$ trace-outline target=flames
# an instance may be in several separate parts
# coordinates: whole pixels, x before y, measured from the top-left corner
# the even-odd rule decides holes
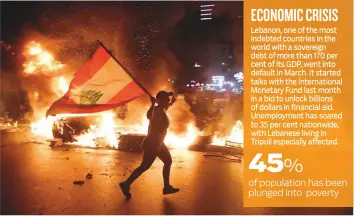
[[[58,97],[60,97],[64,95],[69,89],[69,83],[64,76],[60,76],[55,78],[51,81],[53,82],[52,85],[52,86],[56,87],[53,89],[56,89],[55,93],[56,93]]]
[[[135,124],[127,123],[117,118],[113,111],[106,111],[101,113],[91,114],[90,118],[95,119],[95,122],[90,125],[89,129],[82,133],[73,137],[76,141],[70,143],[77,145],[91,147],[109,146],[113,148],[118,148],[119,144],[119,136],[123,134],[147,134],[149,121],[145,116],[137,117]],[[55,59],[53,55],[40,44],[33,41],[26,46],[26,61],[23,65],[25,74],[34,76],[40,74],[49,75],[51,79],[50,85],[56,96],[51,103],[64,95],[69,90],[69,79],[62,74],[63,64]],[[36,106],[38,103],[31,103],[35,112],[40,113],[41,116],[34,121],[30,126],[33,134],[47,139],[53,139],[53,124],[62,129],[62,119],[71,118],[82,116],[87,116],[87,114],[82,115],[72,114],[63,114],[55,116],[50,116],[45,119],[45,112],[48,108],[50,103],[43,107],[43,104]],[[172,131],[168,131],[165,141],[166,144],[175,148],[186,148],[195,142],[197,138],[202,132],[195,126],[194,122],[189,122],[184,133],[175,133]],[[242,122],[237,122],[232,131],[228,137],[214,137],[214,144],[219,145],[223,145],[227,142],[243,143],[243,131]],[[41,92],[35,91],[30,93],[34,99],[35,102],[40,101]],[[146,112],[145,107],[143,112]]]
[[[197,138],[200,133],[196,127],[191,123],[189,123],[187,127],[187,132],[184,134],[178,134],[178,135],[172,132],[168,132],[165,139],[165,143],[175,148],[186,148],[193,144],[194,142]]]
[[[96,122],[90,125],[88,131],[74,137],[76,141],[70,143],[72,144],[89,147],[103,147],[108,145],[113,148],[118,148],[119,142],[119,136],[122,134],[141,134],[146,135],[148,130],[148,119],[141,120],[141,123],[133,125],[125,126],[116,122],[115,114],[111,111],[101,112],[98,116],[92,116],[96,118]],[[191,123],[187,126],[187,132],[184,134],[177,134],[169,131],[165,139],[166,144],[174,148],[186,148],[192,144],[196,139],[199,133],[197,128]],[[66,114],[68,115],[49,116],[48,118],[44,118],[37,122],[31,124],[32,133],[48,139],[53,139],[52,126],[62,119],[76,117],[81,115]]]
[[[240,146],[243,147],[244,140],[243,137],[243,124],[241,121],[237,121],[235,125],[233,127],[229,135],[225,137],[218,137],[216,134],[213,138],[213,143],[214,145],[223,146],[227,144],[228,143],[230,143],[230,145]]]
[[[228,141],[238,144],[242,144],[244,143],[244,139],[243,130],[244,132],[243,123],[241,121],[237,121],[230,134],[227,138]]]
[[[101,114],[100,114],[99,118],[96,119],[96,124],[90,126],[89,130],[85,133],[74,138],[78,140],[72,144],[74,144],[91,147],[105,146],[107,143],[110,147],[117,148],[118,148],[118,137],[119,137],[115,130],[116,125],[114,119],[114,113],[112,112],[105,112]]]
[[[30,127],[33,134],[46,138],[51,139],[53,138],[52,127],[54,123],[54,122],[59,118],[50,116],[47,118],[43,118],[38,121],[31,123]]]
[[[40,44],[33,41],[32,41],[26,46],[25,55],[27,59],[25,63],[23,64],[24,68],[24,73],[27,74],[32,74],[40,72],[45,74],[49,72],[50,73],[54,73],[59,72],[61,68],[62,69],[64,65],[55,59],[52,54],[45,50]]]
[[[0,131],[6,131],[16,129],[18,128],[18,123],[17,121],[11,124],[10,122],[0,122]]]

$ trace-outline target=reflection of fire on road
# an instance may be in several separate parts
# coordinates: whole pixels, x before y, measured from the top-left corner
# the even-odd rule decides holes
[[[37,103],[41,96],[41,92],[36,91],[30,93],[32,106],[37,117],[30,126],[33,134],[50,139],[58,137],[63,138],[63,141],[77,145],[92,147],[109,146],[117,149],[119,145],[119,137],[128,134],[146,134],[148,129],[148,121],[145,116],[146,106],[134,107],[137,110],[141,110],[140,115],[134,116],[134,121],[128,123],[118,118],[113,110],[89,115],[65,114],[45,118],[45,113],[50,104],[45,105]],[[24,65],[24,73],[28,75],[38,75],[40,74],[51,77],[51,88],[55,93],[56,99],[65,94],[69,87],[69,81],[62,75],[60,70],[64,68],[64,65],[58,61],[38,43],[34,42],[30,42],[27,47],[25,55],[27,59]],[[186,103],[183,99],[183,102],[178,100],[174,106],[168,113],[171,117],[171,129],[168,133],[165,140],[166,144],[175,148],[186,148],[194,143],[202,133],[195,125],[195,119],[191,117],[190,112],[184,108]],[[214,141],[216,145],[225,145],[226,142],[234,142],[239,143],[243,137],[243,133],[242,122],[237,122],[234,128],[228,137],[214,137]],[[184,128],[176,127],[180,125],[182,120],[186,123]],[[83,118],[88,119],[87,125],[83,125]]]

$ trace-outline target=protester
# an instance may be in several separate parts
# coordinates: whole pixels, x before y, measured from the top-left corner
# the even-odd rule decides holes
[[[120,187],[123,193],[127,198],[131,197],[130,189],[130,185],[144,172],[149,169],[157,157],[164,163],[163,170],[163,177],[164,183],[163,194],[169,194],[178,192],[179,188],[175,188],[171,185],[169,180],[170,176],[170,170],[172,162],[171,154],[164,143],[165,136],[166,136],[169,125],[169,119],[165,111],[174,103],[176,99],[171,92],[160,91],[156,96],[156,100],[154,97],[151,97],[151,106],[147,113],[147,118],[150,120],[147,137],[143,140],[142,146],[144,153],[141,165],[134,170],[126,181],[120,183]],[[172,101],[170,101],[170,96],[172,96]],[[157,101],[158,106],[154,106]]]

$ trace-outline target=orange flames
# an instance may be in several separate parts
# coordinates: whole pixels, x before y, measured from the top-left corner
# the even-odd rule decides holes
[[[114,113],[110,111],[106,111],[99,114],[96,120],[96,124],[91,124],[89,130],[85,133],[78,135],[80,136],[73,137],[78,141],[71,143],[77,145],[90,147],[109,146],[113,148],[118,148],[119,142],[119,138],[120,134],[146,134],[148,129],[148,120],[142,120],[140,124],[132,125],[123,127],[123,126],[117,123]],[[187,130],[186,134],[176,134],[170,131],[168,133],[165,140],[166,144],[174,148],[186,148],[192,144],[196,139],[199,133],[197,129],[193,124],[189,124]],[[58,120],[62,118],[73,117],[78,115],[67,114],[67,115],[50,116],[46,119],[44,118],[37,122],[31,124],[32,133],[49,139],[53,139],[52,129],[52,125]]]
[[[139,134],[147,134],[149,121],[144,117],[137,117],[137,123],[128,125],[124,122],[116,118],[114,111],[107,111],[101,113],[91,114],[92,118],[96,118],[96,123],[91,125],[87,132],[74,137],[77,141],[71,144],[90,147],[109,146],[113,148],[118,148],[119,144],[119,136],[122,134],[128,134],[132,133]],[[52,78],[51,87],[55,92],[57,99],[61,97],[68,91],[69,87],[68,79],[58,73],[57,72],[65,66],[58,61],[46,50],[38,43],[31,41],[26,48],[26,53],[27,61],[23,64],[24,68],[24,73],[28,75],[33,75],[41,73],[50,74]],[[35,112],[40,113],[41,117],[31,124],[31,129],[32,133],[41,137],[48,139],[53,139],[52,128],[54,124],[58,123],[60,119],[88,115],[69,114],[45,117],[45,112],[50,104],[47,104],[47,107],[33,107]],[[197,138],[201,133],[192,121],[187,125],[186,132],[177,134],[169,131],[165,140],[166,144],[175,148],[186,148],[195,142]],[[238,143],[243,136],[242,122],[237,122],[229,137],[223,138],[214,137],[215,144],[224,146],[226,141]],[[40,93],[36,91],[32,93],[36,102]]]
[[[73,143],[74,144],[92,147],[105,146],[107,143],[110,147],[117,148],[118,148],[118,137],[119,137],[115,130],[116,125],[115,124],[114,117],[115,117],[113,112],[105,112],[101,113],[99,118],[97,119],[97,123],[94,125],[90,125],[90,128],[88,132],[76,137],[77,142]]]
[[[8,122],[7,123],[3,122],[0,122],[0,131],[5,130],[10,130],[17,129],[18,127],[18,123],[17,121],[12,124]]]
[[[69,89],[69,83],[65,78],[64,76],[58,76],[60,77],[55,77],[52,81],[52,83],[53,81],[52,86],[56,87],[53,89],[56,89],[56,93],[58,97],[62,97]]]
[[[33,134],[46,138],[51,139],[53,138],[52,127],[54,123],[58,118],[58,117],[49,116],[48,118],[43,117],[43,118],[36,122],[31,123],[30,127]]]
[[[241,121],[237,121],[235,125],[233,127],[230,133],[227,137],[219,137],[215,135],[213,138],[213,143],[214,145],[223,146],[227,144],[225,143],[229,143],[232,145],[243,147],[244,140],[243,137],[244,137],[243,132],[243,124]]]
[[[51,54],[42,47],[41,44],[32,41],[26,46],[26,50],[25,55],[27,57],[27,61],[23,64],[24,68],[24,73],[27,74],[33,74],[39,72],[45,73],[52,72],[50,73],[57,72],[65,66],[59,62],[60,61],[55,60],[52,54]]]

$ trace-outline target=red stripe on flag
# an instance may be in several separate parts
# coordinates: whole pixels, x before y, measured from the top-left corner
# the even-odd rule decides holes
[[[70,91],[76,86],[80,86],[82,85],[93,77],[106,63],[110,58],[112,58],[110,54],[101,46],[100,46],[93,55],[90,60],[80,67],[76,72],[70,84],[69,89],[62,98],[54,102],[47,112],[47,115],[54,114],[58,114],[54,111],[61,109],[57,108],[58,107],[63,105],[68,106],[71,104],[75,104],[75,102],[74,102],[69,99],[70,97]],[[60,113],[64,113],[62,112],[60,111]]]
[[[110,99],[107,103],[108,104],[116,103],[121,101],[132,97],[136,97],[138,94],[139,96],[145,94],[145,90],[144,92],[139,85],[133,81],[127,85],[117,94]]]
[[[47,112],[47,116],[51,115],[64,114],[80,114],[93,113],[100,112],[116,108],[129,102],[137,98],[139,96],[137,96],[133,98],[129,98],[124,101],[120,101],[119,103],[113,104],[108,104],[88,105],[82,105],[74,103],[68,104],[69,103],[63,104],[63,102],[59,100],[55,103],[52,106]]]
[[[70,89],[74,86],[80,86],[93,77],[105,64],[111,57],[109,53],[101,46],[96,50],[96,51],[91,59],[80,68],[79,68],[75,74],[73,79],[70,84]]]
[[[73,79],[70,84],[69,90],[63,97],[58,100],[54,102],[47,112],[47,116],[49,115],[77,113],[89,113],[100,112],[108,110],[125,104],[131,101],[146,93],[138,84],[133,81],[128,84],[108,101],[104,104],[96,104],[92,105],[82,104],[78,104],[70,98],[71,90],[82,85],[92,78],[107,62],[109,59],[113,58],[101,45],[94,54],[93,57],[76,72]],[[112,71],[113,73],[116,71]]]
[[[141,95],[146,94],[139,86],[139,85],[132,81],[113,97],[105,104],[89,105],[84,105],[78,104],[71,100],[66,97],[63,97],[57,101],[53,103],[47,112],[47,116],[55,114],[64,114],[87,113],[91,113],[100,112],[115,108],[125,104],[135,99]]]

